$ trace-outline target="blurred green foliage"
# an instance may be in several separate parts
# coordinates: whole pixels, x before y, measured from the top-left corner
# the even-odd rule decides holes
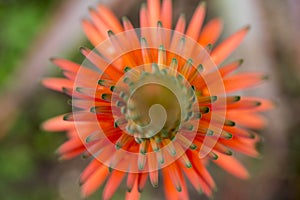
[[[23,199],[38,200],[42,199],[47,200],[58,199],[59,195],[57,186],[59,173],[53,171],[59,171],[60,163],[58,163],[55,151],[66,139],[66,135],[59,133],[51,133],[45,132],[40,129],[40,125],[43,121],[59,114],[68,112],[71,108],[67,103],[68,97],[48,90],[40,86],[34,96],[21,108],[13,127],[4,139],[0,140],[0,200],[18,200]],[[0,88],[12,71],[18,67],[22,67],[20,64],[27,51],[30,50],[30,45],[36,38],[38,34],[44,27],[44,22],[50,17],[50,12],[59,1],[55,0],[0,0]],[[290,151],[287,175],[290,182],[284,184],[297,191],[297,197],[300,197],[299,193],[300,183],[300,164],[299,153],[300,139],[299,134],[293,134],[289,139]],[[291,84],[290,79],[285,79],[285,90],[291,89],[293,96],[298,96],[299,85]],[[74,49],[74,53],[71,60],[82,62],[82,57],[77,49]],[[124,199],[125,188],[119,190],[113,199]],[[149,188],[143,194],[144,199],[150,198],[152,193],[157,192],[153,189]],[[92,200],[101,198],[101,189],[90,198]],[[290,131],[292,133],[298,133],[300,124],[296,124]],[[281,71],[289,76],[292,74],[283,67]],[[60,75],[58,68],[55,75]],[[259,149],[263,149],[260,143]],[[282,190],[277,191],[283,194]],[[284,193],[283,198],[287,196]]]
[[[57,199],[57,188],[55,184],[48,180],[49,172],[57,162],[55,151],[65,139],[64,134],[54,133],[46,133],[40,129],[40,124],[45,120],[56,115],[69,111],[70,109],[66,102],[68,98],[63,95],[52,92],[40,87],[35,96],[33,96],[27,104],[23,105],[13,126],[5,138],[0,141],[0,200],[39,199]],[[0,70],[0,87],[6,80],[10,73],[18,67],[26,53],[30,49],[30,45],[35,39],[43,27],[43,23],[49,18],[48,14],[57,1],[49,0],[40,1],[38,0],[23,0],[19,1],[15,0],[0,0],[0,61],[1,65]]]
[[[46,18],[52,5],[57,1],[55,0],[45,0],[41,1],[35,0],[0,0],[0,57],[0,61],[1,65],[0,70],[0,85],[4,82],[6,78],[13,70],[16,67],[20,64],[21,59],[24,55],[26,51],[30,50],[30,44],[34,41],[37,34],[42,27],[43,22]]]
[[[0,141],[0,199],[7,199],[11,200],[16,199],[55,199],[57,189],[55,183],[51,183],[51,181],[47,180],[50,173],[53,167],[58,164],[57,158],[54,152],[65,139],[64,133],[49,133],[45,132],[40,129],[40,124],[46,119],[70,110],[69,106],[66,104],[67,98],[62,95],[49,91],[45,89],[40,89],[40,91],[33,97],[31,102],[23,107],[13,127],[5,138]]]

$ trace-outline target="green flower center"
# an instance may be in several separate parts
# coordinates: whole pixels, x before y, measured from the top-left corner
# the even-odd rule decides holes
[[[182,126],[186,126],[190,119],[194,117],[194,109],[195,97],[193,89],[183,77],[179,74],[175,73],[168,68],[161,67],[154,63],[151,66],[150,71],[144,71],[150,66],[143,66],[139,68],[135,68],[127,72],[122,79],[115,87],[116,98],[112,100],[112,102],[116,101],[120,108],[122,115],[115,113],[115,118],[117,118],[118,126],[122,128],[119,122],[123,122],[126,133],[132,135],[136,138],[137,142],[147,138],[157,137],[161,139],[166,138],[173,139],[177,132]],[[189,128],[192,130],[193,126],[189,124]]]

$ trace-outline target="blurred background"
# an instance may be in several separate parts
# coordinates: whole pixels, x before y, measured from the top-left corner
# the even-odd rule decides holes
[[[60,70],[49,62],[50,57],[62,57],[81,63],[84,59],[79,53],[79,46],[90,46],[81,29],[81,19],[88,16],[87,12],[88,8],[102,2],[116,12],[118,17],[128,16],[137,28],[138,22],[138,10],[142,0],[63,0],[0,0],[0,136],[0,199],[5,200],[34,199],[51,199],[73,200],[80,199],[80,191],[78,180],[80,173],[90,160],[79,158],[68,161],[59,161],[54,151],[67,139],[63,133],[50,133],[40,130],[40,124],[45,120],[56,115],[70,111],[71,107],[67,103],[68,97],[41,87],[40,80],[46,76],[61,76]],[[236,52],[231,56],[231,60],[244,57],[245,61],[241,70],[250,71],[258,70],[267,73],[270,78],[263,86],[247,91],[246,94],[255,95],[272,99],[277,105],[276,109],[266,114],[269,121],[269,127],[259,133],[264,137],[264,143],[259,146],[263,158],[256,159],[241,157],[242,161],[248,168],[251,174],[251,179],[247,181],[241,181],[211,165],[210,170],[217,183],[218,190],[215,194],[215,199],[230,200],[283,200],[293,200],[300,199],[300,43],[299,35],[300,31],[300,1],[296,0],[242,0],[207,0],[208,13],[206,20],[216,17],[221,17],[225,23],[224,38],[240,28],[250,24],[252,28],[246,39]],[[179,13],[184,12],[189,19],[199,0],[174,0],[174,20],[178,18]],[[148,184],[141,199],[164,199],[162,188],[155,190]],[[124,199],[125,186],[121,187],[113,199]],[[191,199],[207,199],[190,188]],[[89,199],[101,199],[101,188],[100,190]]]

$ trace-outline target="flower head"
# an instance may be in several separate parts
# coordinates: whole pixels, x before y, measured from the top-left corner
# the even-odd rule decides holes
[[[107,180],[103,193],[103,199],[110,199],[124,178],[128,188],[126,199],[138,199],[148,179],[154,187],[158,187],[159,172],[161,172],[167,199],[189,199],[184,175],[198,192],[202,191],[210,197],[215,184],[206,167],[207,163],[211,161],[239,178],[248,178],[248,172],[232,154],[233,150],[255,157],[259,155],[254,146],[260,138],[253,130],[262,128],[265,124],[265,119],[258,114],[273,107],[270,102],[261,98],[236,96],[231,93],[254,86],[262,82],[265,76],[259,73],[233,73],[242,63],[242,59],[224,65],[223,61],[230,55],[241,42],[250,28],[243,28],[212,49],[222,30],[222,24],[219,19],[213,19],[202,27],[205,15],[205,3],[200,3],[187,27],[184,15],[179,17],[174,30],[172,30],[172,0],[163,0],[162,5],[159,0],[149,0],[147,6],[143,5],[140,11],[140,29],[134,29],[129,19],[123,16],[122,25],[111,11],[102,5],[90,10],[91,21],[83,20],[84,32],[95,47],[94,51],[83,47],[80,52],[87,58],[81,65],[62,59],[51,60],[64,71],[65,78],[45,78],[43,84],[50,88],[71,95],[73,112],[46,121],[42,127],[50,131],[67,131],[69,139],[58,149],[62,159],[69,159],[81,154],[94,158],[81,175],[82,190],[83,196],[89,196]]]

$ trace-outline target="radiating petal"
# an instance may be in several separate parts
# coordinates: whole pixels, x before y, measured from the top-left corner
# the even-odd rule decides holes
[[[206,6],[205,2],[201,2],[196,9],[196,10],[193,15],[186,32],[186,35],[190,37],[195,40],[197,40],[199,36],[200,31],[205,17]]]
[[[228,172],[237,177],[242,179],[246,179],[249,178],[249,174],[247,170],[245,168],[237,159],[232,156],[228,156],[223,154],[220,154],[217,160],[214,160],[214,164],[215,163],[221,167]]]
[[[214,49],[211,54],[211,57],[214,61],[216,65],[220,65],[234,50],[238,47],[246,35],[249,30],[249,26],[246,27],[235,33],[229,37]]]
[[[219,37],[221,33],[223,26],[222,21],[219,19],[214,19],[210,21],[204,26],[204,27],[200,34],[198,41],[199,44],[205,47],[206,46],[210,44],[215,44],[215,43]]]

